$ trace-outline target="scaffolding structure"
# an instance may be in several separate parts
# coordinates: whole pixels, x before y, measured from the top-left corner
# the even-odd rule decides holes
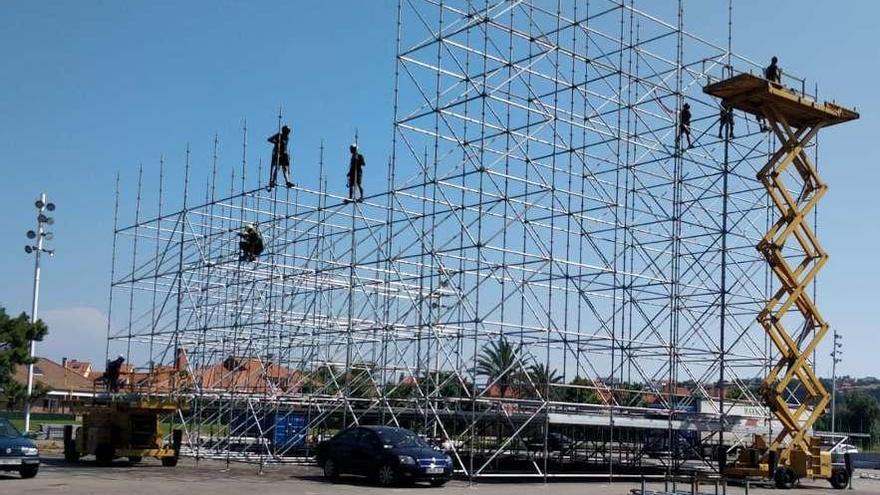
[[[684,31],[681,1],[672,9],[628,1],[401,0],[398,7],[393,139],[386,190],[353,203],[329,190],[322,169],[318,186],[267,191],[261,169],[253,176],[245,128],[240,165],[222,167],[217,139],[204,188],[196,187],[188,150],[182,205],[167,205],[164,164],[160,164],[157,210],[149,213],[139,176],[134,221],[115,227],[107,355],[121,352],[134,364],[128,387],[183,398],[190,406],[172,419],[184,426],[186,451],[195,456],[264,463],[305,460],[317,440],[353,423],[407,426],[443,446],[464,476],[612,476],[653,469],[662,475],[687,467],[713,468],[717,452],[747,441],[752,433],[778,430],[757,388],[779,357],[756,318],[778,288],[756,246],[771,224],[773,207],[756,175],[770,158],[771,138],[747,114],[734,114],[736,137],[719,129],[719,104],[701,91],[706,84],[761,67],[724,47]],[[254,262],[239,259],[239,232],[245,223],[257,225],[265,240],[265,252]],[[685,102],[693,109],[693,148],[678,141],[679,110]],[[780,394],[789,405],[800,403],[799,383],[791,382]]]

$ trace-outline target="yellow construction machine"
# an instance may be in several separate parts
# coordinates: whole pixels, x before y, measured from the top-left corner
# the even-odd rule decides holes
[[[159,459],[163,466],[172,467],[176,466],[179,458],[182,436],[182,430],[173,430],[170,444],[166,443],[160,425],[160,417],[176,412],[179,407],[175,404],[156,400],[115,398],[111,397],[80,408],[76,413],[82,416],[82,425],[75,433],[72,424],[64,428],[64,456],[66,462],[75,462],[84,456],[94,455],[98,465],[109,465],[116,458],[127,458],[129,462],[138,463],[145,457],[153,457]]]
[[[773,81],[747,74],[741,74],[704,87],[704,92],[720,99],[723,109],[742,111],[766,122],[779,147],[757,175],[777,213],[775,220],[757,246],[778,282],[778,288],[759,313],[757,319],[778,351],[776,359],[762,383],[761,394],[772,415],[781,425],[781,431],[769,440],[757,435],[752,445],[741,450],[734,464],[724,468],[724,475],[732,476],[773,478],[778,488],[792,488],[801,478],[829,480],[835,488],[845,488],[852,470],[832,465],[831,455],[812,434],[812,427],[824,412],[829,400],[829,394],[815,373],[809,359],[828,330],[828,324],[822,317],[810,294],[815,277],[828,258],[811,227],[812,215],[819,200],[828,189],[808,155],[810,143],[822,128],[860,118],[856,111],[828,102],[818,102],[809,96]],[[789,391],[796,387],[803,391],[797,405],[788,404]],[[729,137],[725,143],[725,150],[730,144]]]

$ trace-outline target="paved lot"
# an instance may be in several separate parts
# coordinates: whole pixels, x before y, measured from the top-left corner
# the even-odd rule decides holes
[[[21,480],[16,476],[0,476],[0,494],[43,494],[90,495],[112,493],[119,495],[195,495],[199,494],[222,495],[268,495],[376,494],[381,493],[435,495],[529,495],[537,493],[565,495],[602,495],[627,494],[639,485],[634,483],[618,482],[612,485],[602,481],[537,483],[511,480],[503,483],[482,483],[470,486],[466,482],[453,481],[441,489],[419,486],[385,490],[372,486],[360,479],[346,477],[337,483],[327,483],[321,479],[319,470],[313,467],[293,466],[268,466],[261,476],[256,466],[232,464],[228,470],[224,462],[201,461],[198,466],[191,459],[184,459],[177,468],[163,468],[156,461],[148,460],[137,466],[129,466],[121,463],[111,468],[100,468],[85,462],[72,467],[64,465],[60,459],[49,458],[36,479]],[[880,494],[880,481],[855,478],[855,489],[840,494]],[[785,493],[791,495],[826,493],[834,492],[826,482],[817,483]],[[782,493],[774,490],[751,488],[750,494]],[[729,487],[727,493],[733,495],[744,495],[743,487]],[[648,489],[663,490],[662,484],[652,484]],[[679,486],[679,491],[689,493],[689,486]],[[705,486],[702,493],[714,493],[714,489]]]

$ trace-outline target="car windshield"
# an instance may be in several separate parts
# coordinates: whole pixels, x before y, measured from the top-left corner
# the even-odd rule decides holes
[[[0,418],[0,437],[20,437],[21,435],[19,431],[7,420],[3,418]]]
[[[375,431],[384,445],[390,445],[394,447],[429,447],[425,441],[413,432],[402,429],[381,429]]]

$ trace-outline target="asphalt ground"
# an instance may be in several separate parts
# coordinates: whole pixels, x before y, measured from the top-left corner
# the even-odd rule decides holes
[[[386,489],[374,486],[366,479],[345,476],[333,483],[323,480],[319,469],[312,466],[280,465],[266,466],[261,475],[258,466],[238,463],[227,465],[223,461],[182,459],[176,468],[164,468],[156,460],[148,459],[137,466],[119,462],[110,467],[99,467],[88,461],[67,466],[60,457],[46,457],[37,478],[21,480],[16,473],[0,474],[0,494],[47,494],[84,495],[103,494],[130,495],[194,495],[198,494],[221,495],[265,495],[377,494],[390,492],[394,494],[447,495],[463,494],[476,495],[516,495],[537,494],[582,495],[629,494],[631,489],[641,487],[639,482],[618,481],[612,484],[600,480],[552,482],[545,484],[537,480],[517,479],[472,484],[455,479],[440,489],[423,485]],[[863,479],[857,471],[854,481],[854,489],[840,494],[880,494],[880,479]],[[826,481],[814,481],[784,493],[792,495],[827,493],[835,492]],[[749,494],[783,493],[777,490],[750,486]],[[741,486],[728,486],[726,494],[743,495],[746,490]],[[648,490],[664,491],[664,484],[653,483],[647,485]],[[690,484],[678,484],[678,493],[690,493]],[[702,486],[701,493],[715,494],[714,486]]]

